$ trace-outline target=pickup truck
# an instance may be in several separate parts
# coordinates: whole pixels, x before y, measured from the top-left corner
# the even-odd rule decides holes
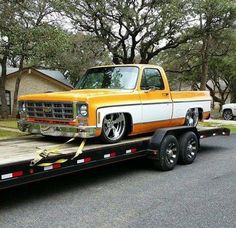
[[[222,114],[224,119],[227,120],[233,120],[234,118],[235,116],[236,118],[236,103],[231,103],[229,104],[224,104],[222,107]]]
[[[93,67],[85,73],[74,90],[63,92],[48,93],[27,95],[19,97],[19,116],[18,125],[20,130],[32,133],[40,133],[47,136],[60,136],[85,138],[100,137],[105,143],[116,143],[128,135],[135,135],[152,132],[159,128],[179,126],[186,125],[195,127],[199,121],[210,117],[211,98],[208,91],[170,91],[169,85],[164,69],[156,65],[140,64],[130,64],[128,65],[117,65]]]

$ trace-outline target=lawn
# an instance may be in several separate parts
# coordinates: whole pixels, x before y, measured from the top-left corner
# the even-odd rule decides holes
[[[236,126],[234,125],[228,125],[230,124],[225,125],[213,123],[206,122],[202,122],[198,125],[204,127],[220,127],[227,128],[231,130],[231,133],[236,133]]]
[[[17,132],[4,130],[0,129],[0,139],[3,138],[13,138],[23,136],[28,134],[25,133]]]
[[[17,126],[16,119],[9,119],[5,120],[0,120],[0,127],[4,127],[9,128],[17,129]]]

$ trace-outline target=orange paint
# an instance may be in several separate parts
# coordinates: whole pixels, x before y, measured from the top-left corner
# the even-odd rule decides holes
[[[103,119],[100,119],[100,123],[96,120],[102,115],[101,113],[97,114],[98,109],[120,106],[119,108],[119,112],[123,112],[123,107],[132,106],[135,111],[135,105],[140,105],[138,106],[149,104],[149,108],[154,104],[167,104],[162,106],[166,113],[165,113],[166,120],[163,120],[163,110],[156,108],[152,117],[150,117],[153,122],[148,122],[149,120],[145,120],[145,116],[149,114],[149,109],[145,110],[144,106],[142,106],[141,116],[138,120],[132,127],[131,135],[152,132],[159,128],[183,125],[185,120],[184,118],[186,113],[178,115],[172,119],[173,114],[172,111],[173,101],[177,103],[183,102],[186,105],[192,101],[203,101],[211,99],[208,91],[170,91],[168,81],[165,73],[163,69],[155,65],[135,64],[129,64],[128,66],[134,66],[139,68],[139,74],[135,90],[109,89],[88,89],[74,90],[62,92],[27,95],[19,97],[19,101],[40,101],[63,102],[70,102],[84,104],[88,104],[88,116],[86,122],[88,126],[96,126],[102,123]],[[151,68],[156,69],[160,72],[164,85],[164,89],[158,90],[145,90],[141,89],[141,82],[144,68]],[[31,118],[27,118],[27,121],[31,123],[50,124],[62,124],[70,126],[77,126],[80,124],[74,115],[75,120],[72,121],[55,119]],[[161,121],[155,121],[155,113],[160,112],[162,115]],[[203,112],[203,119],[207,118],[210,114],[208,110]],[[96,136],[101,135],[101,128],[96,128]],[[104,67],[125,66],[123,65],[113,65],[111,66],[101,66]],[[141,123],[146,122],[148,123]]]

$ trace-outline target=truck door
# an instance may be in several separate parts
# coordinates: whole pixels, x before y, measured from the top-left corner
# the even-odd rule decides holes
[[[144,68],[140,88],[140,95],[142,106],[142,120],[143,124],[153,123],[152,125],[156,123],[156,127],[161,127],[162,125],[166,126],[165,122],[171,119],[172,115],[172,104],[171,95],[169,90],[169,86],[164,84],[162,76],[159,70],[155,68]]]

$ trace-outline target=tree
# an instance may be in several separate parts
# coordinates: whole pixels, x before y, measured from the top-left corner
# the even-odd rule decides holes
[[[5,53],[5,61],[9,63],[13,62],[14,66],[19,68],[16,80],[14,95],[12,116],[15,116],[17,111],[17,99],[22,73],[24,66],[28,65],[32,58],[37,58],[42,61],[46,58],[51,58],[58,51],[62,51],[66,44],[65,39],[66,36],[64,31],[57,25],[55,18],[55,11],[47,0],[32,0],[28,1],[2,1],[1,10],[2,16],[1,25],[1,41],[7,40],[7,45],[5,45],[1,52]],[[1,91],[5,91],[4,80],[5,82],[6,75],[0,79],[2,79],[1,87]],[[2,65],[2,72],[6,72],[6,65]],[[3,92],[1,98],[2,96],[3,104],[5,98]],[[4,111],[6,105],[3,105]],[[2,115],[6,117],[7,113]],[[4,13],[7,11],[9,14]]]
[[[102,43],[95,37],[90,35],[86,35],[82,33],[75,34],[67,33],[66,46],[63,51],[57,51],[53,57],[54,58],[44,58],[45,60],[43,62],[39,59],[33,60],[35,61],[34,65],[39,65],[53,69],[58,69],[63,72],[66,78],[75,86],[80,78],[85,72],[89,68],[95,65],[108,64],[112,63],[110,58],[109,54],[103,43]]]
[[[186,31],[187,26],[189,21],[187,20],[188,16],[189,4],[185,4],[186,1],[179,0],[171,1],[157,1],[153,0],[141,1],[131,1],[133,0],[118,1],[108,0],[110,1],[96,0],[65,0],[61,1],[53,0],[54,5],[58,10],[63,11],[66,16],[70,18],[78,30],[94,34],[100,41],[104,43],[111,54],[112,54],[113,62],[117,64],[122,63],[133,63],[137,61],[137,55],[140,59],[139,63],[147,63],[154,57],[164,50],[177,47],[180,44],[185,42],[188,38]]]
[[[210,92],[214,102],[218,102],[221,106],[225,103],[230,94],[233,99],[236,74],[235,58],[235,49],[236,37],[232,31],[224,31],[217,37],[213,37],[211,41],[211,51],[209,52],[208,69],[208,78],[206,83],[206,87]],[[162,64],[166,69],[166,70],[170,75],[170,80],[175,85],[175,89],[177,84],[180,90],[183,85],[193,86],[191,88],[200,89],[200,76],[202,72],[202,60],[201,51],[202,43],[196,39],[193,39],[182,45],[173,50],[169,50],[159,56],[153,61],[161,62],[162,60]]]
[[[10,2],[1,0],[0,3],[0,62],[2,70],[1,72],[0,81],[0,88],[1,108],[1,114],[2,118],[7,118],[9,113],[7,105],[7,103],[5,91],[5,83],[7,72],[6,73],[7,64],[7,60],[11,50],[11,40],[8,35],[12,32],[12,28],[16,22],[14,19],[15,11],[14,12],[15,9]]]
[[[47,1],[43,0],[33,0],[31,1],[24,1],[16,3],[16,7],[15,16],[17,23],[14,27],[13,33],[9,34],[12,40],[12,52],[10,56],[18,57],[19,61],[18,62],[19,69],[16,81],[14,94],[13,105],[12,116],[16,116],[17,112],[17,101],[20,83],[25,61],[32,56],[38,55],[39,51],[38,46],[43,43],[46,47],[48,42],[55,42],[55,36],[54,36],[56,28],[50,24],[53,19],[49,18],[55,11]]]
[[[208,79],[209,58],[212,53],[212,39],[216,40],[225,30],[230,29],[235,21],[236,17],[236,9],[235,0],[192,0],[193,17],[199,20],[199,22],[196,27],[196,33],[199,34],[200,39],[201,43],[201,51],[200,49],[202,63],[200,79],[200,89],[205,91],[206,87],[206,83]]]

